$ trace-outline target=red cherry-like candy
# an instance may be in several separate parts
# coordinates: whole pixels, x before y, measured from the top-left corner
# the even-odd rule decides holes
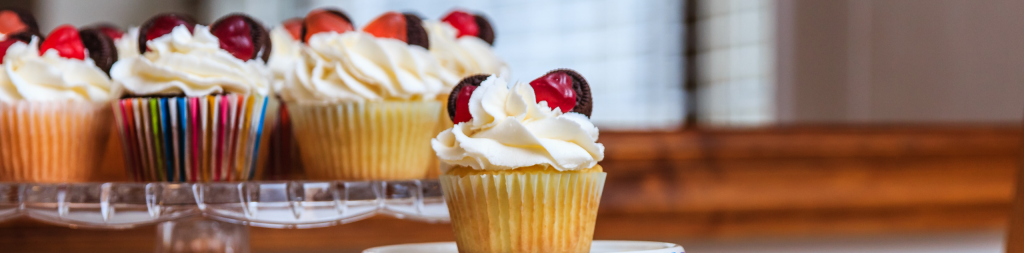
[[[342,33],[356,30],[345,14],[339,11],[323,9],[317,9],[308,13],[303,22],[304,30],[303,42],[307,42],[312,35],[323,32],[333,32]]]
[[[7,49],[15,43],[19,41],[19,40],[11,38],[9,38],[3,41],[0,41],[0,64],[4,63],[3,62],[3,57],[6,55]]]
[[[255,48],[252,37],[251,28],[248,22],[241,16],[229,16],[216,23],[212,29],[211,33],[219,39],[221,48],[229,52],[238,59],[245,60],[252,59],[255,52]]]
[[[533,88],[535,93],[537,102],[547,101],[549,108],[558,108],[564,113],[570,112],[576,104],[576,95],[574,90],[572,77],[566,73],[562,72],[553,72],[529,82]]]
[[[172,15],[166,15],[155,18],[152,22],[152,24],[146,33],[146,41],[152,40],[160,37],[167,34],[171,33],[174,28],[181,25],[185,25],[189,32],[192,33],[194,29],[194,25],[187,21],[176,16]]]
[[[446,22],[453,26],[457,31],[457,37],[467,36],[478,36],[480,31],[479,26],[476,21],[475,16],[469,13],[462,11],[453,11],[443,18],[442,19],[443,22]]]
[[[284,21],[282,24],[283,28],[289,33],[294,40],[299,40],[301,36],[302,22],[303,20],[299,18],[295,18]]]
[[[85,48],[83,43],[76,28],[70,25],[63,25],[54,29],[42,43],[40,47],[40,54],[42,55],[50,49],[56,49],[61,57],[83,60],[85,57]]]
[[[22,21],[22,20],[18,13],[14,11],[10,10],[4,10],[0,12],[0,33],[6,34],[10,34],[20,32],[30,28]]]
[[[400,40],[404,42],[408,42],[407,34],[408,35],[405,15],[397,12],[387,12],[369,23],[362,30],[378,38],[391,38]]]
[[[454,119],[453,120],[454,124],[471,121],[472,117],[469,108],[469,104],[470,98],[473,92],[479,86],[465,86],[459,91]]]
[[[114,40],[120,39],[124,34],[124,32],[114,27],[108,26],[98,26],[97,29],[98,29],[109,37]]]

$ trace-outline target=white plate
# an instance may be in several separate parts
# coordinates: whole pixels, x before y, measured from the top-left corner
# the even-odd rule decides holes
[[[680,246],[672,243],[640,241],[619,241],[597,240],[592,242],[591,249],[591,253],[684,253],[684,249]],[[384,246],[367,249],[362,253],[458,253],[457,247],[455,242],[439,242],[437,243],[429,243],[407,244]]]

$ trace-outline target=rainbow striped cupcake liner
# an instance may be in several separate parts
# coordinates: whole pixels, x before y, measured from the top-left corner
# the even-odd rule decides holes
[[[265,131],[263,122],[274,122],[266,116],[276,116],[277,102],[269,97],[257,95],[244,96],[228,94],[199,97],[154,97],[121,99],[113,105],[116,122],[120,134],[129,177],[136,181],[145,182],[161,181],[176,182],[245,181],[256,177],[259,165],[260,146]]]

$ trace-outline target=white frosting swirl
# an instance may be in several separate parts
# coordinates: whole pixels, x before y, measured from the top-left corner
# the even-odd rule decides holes
[[[140,55],[138,45],[139,27],[133,27],[129,28],[127,32],[123,34],[121,38],[115,40],[115,46],[117,50],[118,56],[118,60],[127,59],[139,56]]]
[[[267,64],[273,74],[273,91],[280,92],[286,81],[293,80],[297,62],[301,60],[301,54],[303,46],[301,42],[294,39],[288,31],[283,26],[279,26],[271,30],[270,35],[272,47],[271,53]]]
[[[425,22],[424,25],[428,32],[431,54],[437,58],[445,69],[457,76],[462,77],[478,74],[492,74],[507,78],[509,74],[509,69],[506,63],[499,58],[493,51],[491,45],[478,37],[470,36],[457,37],[457,30],[446,22]]]
[[[298,62],[295,79],[281,92],[285,100],[312,103],[358,102],[367,101],[433,99],[442,91],[442,87],[459,81],[456,77],[445,72],[435,58],[425,49],[419,46],[409,45],[399,40],[386,38],[376,38],[364,32],[354,32],[338,33],[329,32],[315,34],[307,41],[308,47],[304,48],[302,54],[303,59]]]
[[[220,48],[218,38],[211,34],[207,27],[200,25],[195,26],[193,33],[189,33],[186,27],[182,25],[174,28],[171,33],[149,41],[147,45],[150,50],[139,57],[117,61],[112,67],[111,74],[115,82],[123,86],[131,93],[137,95],[171,95],[202,96],[224,92],[245,95],[256,93],[263,95],[268,95],[271,74],[265,63],[258,59],[244,61],[236,58],[230,53]]]
[[[467,122],[460,123],[440,133],[431,143],[439,159],[445,164],[471,167],[478,170],[507,170],[538,165],[544,165],[560,171],[581,170],[591,168],[604,158],[604,145],[595,142],[598,138],[598,130],[585,115],[573,112],[565,113],[549,108],[546,101],[537,104],[533,88],[527,83],[516,83],[512,89],[507,88],[505,80],[492,75],[487,79],[473,92],[469,102],[469,109],[473,119]]]
[[[33,101],[81,101],[104,102],[114,97],[116,92],[112,85],[111,79],[87,57],[83,60],[63,58],[56,50],[48,50],[41,56],[38,49],[39,38],[33,37],[31,43],[17,42],[9,47],[3,59],[3,71],[0,71],[0,102],[11,102],[24,100]]]

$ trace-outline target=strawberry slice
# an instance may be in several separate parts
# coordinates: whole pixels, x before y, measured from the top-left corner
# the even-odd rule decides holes
[[[74,26],[68,24],[59,26],[53,30],[40,46],[40,53],[41,55],[51,49],[56,49],[60,56],[67,58],[74,59],[84,60],[85,56],[85,48],[78,31]]]

